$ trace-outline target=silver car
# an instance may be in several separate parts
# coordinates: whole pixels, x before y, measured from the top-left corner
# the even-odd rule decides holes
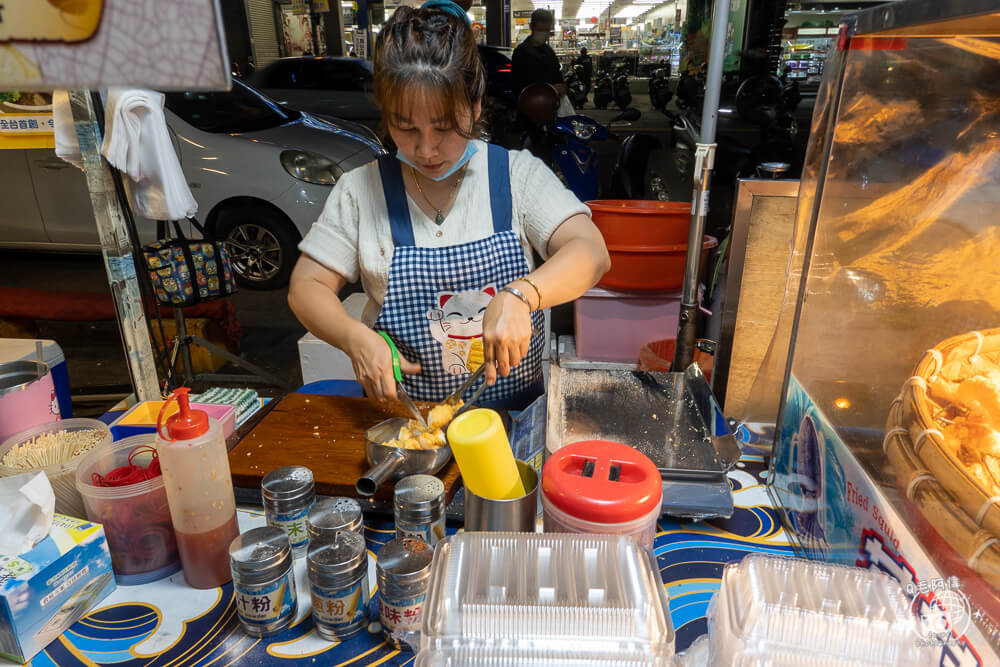
[[[376,136],[366,127],[342,120],[326,119],[283,107],[236,79],[230,92],[187,92],[166,94],[167,120],[183,170],[199,206],[197,218],[204,224],[206,236],[227,239],[236,277],[242,286],[270,290],[285,285],[295,262],[299,240],[317,218],[331,188],[342,173],[366,163],[384,152]],[[76,251],[98,250],[98,237],[83,173],[56,157],[51,149],[0,151],[0,170],[4,203],[0,210],[0,247]],[[141,218],[136,221],[141,242],[147,243],[155,239],[156,223]]]

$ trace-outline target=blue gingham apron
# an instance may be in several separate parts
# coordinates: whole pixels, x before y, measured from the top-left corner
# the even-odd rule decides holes
[[[400,164],[395,155],[385,155],[378,160],[388,210],[394,247],[385,299],[374,326],[390,334],[403,357],[421,364],[420,375],[404,375],[403,384],[408,394],[415,400],[440,401],[456,389],[482,362],[482,309],[501,287],[528,273],[529,269],[520,240],[512,229],[512,207],[507,150],[488,144],[488,170],[491,210],[494,234],[482,240],[440,248],[416,247]],[[506,378],[501,378],[481,396],[478,405],[521,410],[544,391],[541,370],[543,336],[533,336],[528,353]],[[542,312],[531,313],[532,324],[540,331],[543,326]],[[464,335],[449,335],[444,329],[447,324],[452,332],[460,327]]]

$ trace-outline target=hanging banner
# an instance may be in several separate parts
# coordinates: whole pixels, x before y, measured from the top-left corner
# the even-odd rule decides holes
[[[163,90],[228,89],[230,74],[218,0],[25,0],[3,0],[0,4],[0,90],[22,92],[121,86],[131,86]]]
[[[52,114],[52,99],[49,93],[31,93],[5,92],[0,94],[0,149],[54,148],[54,122]]]

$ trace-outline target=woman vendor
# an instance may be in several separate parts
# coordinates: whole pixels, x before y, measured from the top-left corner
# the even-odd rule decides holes
[[[397,398],[390,348],[376,330],[387,332],[398,346],[406,391],[414,400],[441,401],[483,363],[489,387],[478,404],[520,410],[544,391],[541,369],[543,336],[532,334],[544,325],[541,310],[575,299],[592,287],[611,266],[605,244],[584,206],[542,162],[525,151],[508,151],[477,139],[486,80],[477,48],[463,11],[455,3],[435,0],[420,9],[400,6],[378,35],[375,51],[375,97],[382,114],[384,132],[398,151],[344,174],[330,193],[322,214],[301,243],[302,255],[291,277],[289,303],[301,322],[316,336],[343,350],[352,360],[356,375],[368,396],[381,400]],[[359,279],[370,301],[359,323],[344,310],[338,295],[344,285]],[[534,267],[532,249],[547,261]]]

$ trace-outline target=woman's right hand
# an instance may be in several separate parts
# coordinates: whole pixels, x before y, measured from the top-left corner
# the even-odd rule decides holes
[[[367,396],[378,401],[397,400],[396,382],[393,372],[392,355],[388,344],[381,336],[371,329],[361,325],[346,351],[351,357],[356,378],[362,386]],[[420,365],[409,361],[400,354],[400,368],[404,374],[416,374],[421,372]]]

